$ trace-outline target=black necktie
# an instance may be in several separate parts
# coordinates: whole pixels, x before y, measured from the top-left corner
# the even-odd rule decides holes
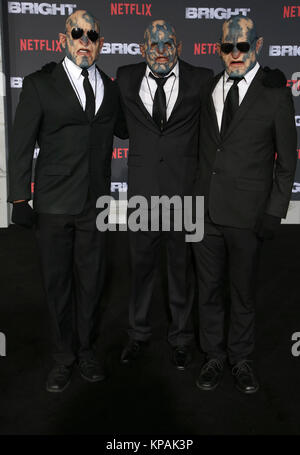
[[[153,116],[152,114],[153,119],[161,130],[165,127],[167,119],[166,118],[166,98],[163,86],[166,82],[169,77],[173,75],[173,73],[167,77],[157,78],[151,72],[149,76],[156,81],[157,85],[157,90],[156,90],[153,102]]]
[[[227,130],[239,106],[239,95],[238,84],[243,78],[230,78],[229,79],[234,81],[227,95],[224,105],[221,126],[221,136],[223,136]]]
[[[95,113],[95,98],[93,90],[89,80],[88,74],[88,70],[87,69],[83,69],[81,74],[83,75],[84,79],[83,85],[86,97],[86,100],[85,111],[90,122],[94,117]]]

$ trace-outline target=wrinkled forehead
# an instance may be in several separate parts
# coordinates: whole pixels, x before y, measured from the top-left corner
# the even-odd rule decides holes
[[[156,21],[152,23],[151,23],[147,29],[146,29],[144,37],[145,38],[145,42],[160,42],[158,41],[164,42],[172,40],[176,43],[176,34],[174,29],[172,25],[164,21]]]
[[[83,29],[84,30],[94,30],[99,31],[98,21],[88,12],[86,11],[77,11],[67,18],[66,23],[66,30],[70,30],[75,27],[78,27]]]
[[[255,38],[256,33],[255,32],[255,28],[252,20],[247,18],[235,18],[227,21],[223,24],[222,33],[222,41],[225,42],[251,41]]]

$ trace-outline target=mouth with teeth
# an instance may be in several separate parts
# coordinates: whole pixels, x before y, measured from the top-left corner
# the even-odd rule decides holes
[[[90,50],[85,48],[82,48],[77,51],[77,55],[83,55],[87,56],[91,54],[91,51]]]

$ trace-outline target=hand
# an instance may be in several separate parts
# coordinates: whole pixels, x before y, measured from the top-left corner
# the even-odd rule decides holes
[[[13,223],[26,228],[32,228],[36,221],[36,214],[27,201],[21,201],[19,202],[14,202],[13,204],[12,219]]]
[[[278,217],[272,215],[264,214],[264,215],[256,231],[257,237],[262,240],[269,240],[273,238],[276,230],[279,225],[280,225],[281,219],[282,218]]]

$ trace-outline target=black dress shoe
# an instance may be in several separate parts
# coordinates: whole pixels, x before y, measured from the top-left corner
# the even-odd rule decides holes
[[[90,382],[96,382],[101,381],[105,379],[105,375],[97,359],[93,358],[87,359],[83,358],[79,360],[78,365],[80,373],[82,377],[82,378]]]
[[[173,357],[172,355],[173,362],[178,370],[182,371],[186,369],[188,366],[191,360],[191,356],[190,347],[188,346],[177,346],[173,348]]]
[[[48,376],[46,386],[46,390],[49,392],[62,392],[66,389],[70,382],[72,371],[72,366],[67,366],[60,364],[58,364],[54,366],[54,367],[50,372]]]
[[[146,343],[144,342],[139,341],[131,339],[123,350],[121,356],[121,363],[126,364],[132,363],[141,353],[142,350]]]
[[[211,359],[205,363],[202,367],[200,374],[196,383],[197,387],[203,390],[214,390],[219,384],[223,375],[223,371],[224,365],[222,361],[218,359]]]
[[[252,362],[248,360],[244,360],[237,363],[232,369],[232,373],[235,378],[235,385],[238,390],[242,392],[247,394],[251,394],[257,392],[259,388],[259,384],[255,376],[252,365],[251,366]]]

